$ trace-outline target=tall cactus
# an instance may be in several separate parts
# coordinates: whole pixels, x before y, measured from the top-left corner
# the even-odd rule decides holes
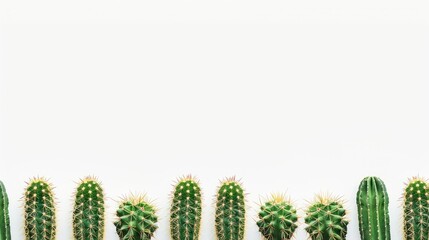
[[[347,233],[347,226],[349,222],[346,218],[346,211],[343,206],[342,200],[338,198],[334,198],[327,196],[316,196],[316,200],[310,205],[306,211],[305,223],[307,224],[306,230],[310,236],[311,240],[345,240]]]
[[[409,240],[429,240],[429,187],[426,181],[419,177],[414,177],[410,179],[404,191],[403,199],[404,201],[403,205],[404,223],[404,239]]]
[[[217,240],[243,240],[245,235],[245,215],[246,211],[245,206],[245,196],[243,188],[240,182],[238,182],[234,177],[225,179],[219,186],[216,198],[216,205],[215,228],[216,236]]]
[[[388,208],[389,202],[388,194],[384,183],[379,177],[366,177],[361,181],[357,195],[357,201],[359,224],[360,234],[362,240],[391,240],[390,227],[390,221]]]
[[[0,181],[0,240],[11,240],[10,229],[9,211],[8,209],[9,203],[7,193],[4,185],[2,181]]]
[[[297,227],[297,223],[298,217],[296,208],[292,205],[291,201],[287,199],[282,195],[274,195],[260,207],[259,218],[257,222],[257,226],[264,239],[269,240],[287,240],[292,239],[294,233]]]
[[[158,227],[157,224],[158,218],[156,215],[156,211],[154,206],[146,200],[145,196],[131,196],[126,198],[121,202],[119,207],[116,213],[117,219],[114,223],[118,235],[121,240],[149,240],[153,237],[154,233]]]
[[[56,214],[54,196],[51,185],[45,178],[33,178],[28,184],[25,190],[24,197],[25,201],[24,208],[24,215],[25,219],[24,226],[26,240],[52,240],[56,239]]]
[[[191,176],[187,176],[180,179],[175,186],[172,196],[172,203],[170,215],[170,228],[171,238],[174,240],[198,240],[200,236],[200,231],[202,208],[201,189],[197,180]]]
[[[80,181],[76,190],[74,207],[73,212],[73,234],[75,240],[100,240],[104,239],[104,220],[105,216],[104,195],[100,182],[94,177],[86,177]]]

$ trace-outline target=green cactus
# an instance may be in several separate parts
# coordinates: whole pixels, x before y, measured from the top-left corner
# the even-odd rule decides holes
[[[114,223],[116,227],[116,231],[118,235],[121,240],[148,240],[152,238],[155,232],[158,227],[157,225],[158,217],[156,216],[156,212],[155,207],[146,200],[144,196],[131,196],[124,199],[120,204],[118,209],[116,213],[117,219]]]
[[[314,202],[310,205],[306,211],[305,223],[307,224],[306,230],[312,240],[345,240],[347,233],[347,226],[349,222],[346,218],[347,212],[343,206],[343,201],[338,198],[333,198],[329,196],[321,196],[317,196]]]
[[[24,204],[24,216],[25,220],[24,224],[25,236],[25,240],[52,240],[56,239],[56,214],[54,196],[52,190],[53,188],[47,180],[43,178],[33,178],[28,184],[24,194],[25,203]]]
[[[80,181],[76,190],[74,207],[73,212],[73,234],[75,240],[100,240],[104,239],[104,219],[105,215],[104,196],[103,190],[99,181],[93,177],[86,177]]]
[[[388,209],[389,199],[385,185],[381,179],[377,177],[366,177],[361,181],[357,195],[357,202],[360,234],[362,240],[391,240],[390,227],[390,221]]]
[[[414,177],[410,179],[405,189],[403,198],[404,202],[403,208],[404,220],[404,239],[409,240],[429,240],[429,190],[427,182],[423,179],[418,177]]]
[[[202,208],[201,190],[198,181],[191,176],[180,178],[175,186],[172,196],[172,203],[170,215],[170,228],[171,238],[174,240],[198,240],[200,235],[200,231]]]
[[[297,227],[297,223],[298,217],[296,208],[292,205],[291,201],[286,199],[283,195],[273,195],[270,200],[261,205],[259,215],[259,220],[257,221],[257,225],[264,239],[269,240],[287,240],[292,239],[294,233]]]
[[[224,180],[219,186],[216,198],[216,204],[215,227],[216,236],[217,240],[243,240],[245,235],[245,221],[246,223],[245,215],[246,211],[245,206],[245,196],[243,188],[240,182],[238,182],[234,177]]]
[[[9,203],[7,193],[4,185],[2,181],[0,181],[0,240],[11,240],[10,229],[9,211],[8,209]]]

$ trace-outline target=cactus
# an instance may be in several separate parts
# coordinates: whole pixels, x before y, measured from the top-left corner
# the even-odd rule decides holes
[[[428,185],[424,179],[418,177],[414,177],[410,179],[405,189],[403,198],[404,202],[403,208],[404,220],[404,239],[409,240],[429,240],[429,195],[428,197],[429,191]]]
[[[311,205],[307,208],[306,212],[305,223],[308,225],[305,229],[309,235],[312,240],[345,240],[347,233],[347,226],[349,222],[346,218],[347,211],[343,208],[343,201],[339,198],[334,198],[327,196],[320,196],[319,194]]]
[[[74,207],[73,212],[73,234],[75,240],[102,240],[104,237],[104,214],[105,210],[104,203],[104,197],[103,190],[99,181],[93,177],[86,177],[80,181],[76,190]]]
[[[366,177],[361,181],[357,195],[357,202],[360,234],[362,240],[390,240],[391,236],[390,231],[390,222],[388,209],[389,199],[385,185],[381,179],[377,177]]]
[[[283,195],[273,195],[271,199],[266,202],[260,207],[259,218],[257,222],[257,226],[264,239],[269,240],[288,240],[292,238],[295,231],[297,227],[297,223],[298,217],[296,208],[292,205],[291,201],[286,199]]]
[[[118,235],[121,240],[148,240],[152,238],[154,233],[158,227],[157,225],[158,217],[156,216],[156,212],[155,207],[146,200],[144,196],[131,196],[124,199],[120,204],[118,209],[116,213],[118,219],[113,223],[116,227],[116,231]]]
[[[24,226],[26,240],[51,240],[56,239],[56,216],[54,196],[51,185],[45,178],[33,178],[28,184],[24,194],[25,203],[24,204],[24,215],[25,219]]]
[[[217,240],[243,240],[245,233],[245,215],[246,211],[245,206],[245,196],[243,188],[240,182],[239,182],[234,178],[228,178],[221,183],[218,189],[216,200],[215,230]]]
[[[191,176],[180,178],[175,186],[172,196],[172,203],[170,215],[170,228],[171,238],[174,240],[198,240],[200,235],[200,231],[202,207],[201,190],[198,181]]]
[[[10,224],[8,207],[9,205],[7,193],[4,185],[2,181],[0,181],[0,240],[9,240],[11,239],[10,230]]]

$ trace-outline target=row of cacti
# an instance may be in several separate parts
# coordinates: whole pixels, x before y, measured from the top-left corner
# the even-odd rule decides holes
[[[366,177],[360,184],[356,200],[358,209],[359,229],[362,240],[390,240],[390,228],[388,207],[389,200],[386,188],[382,180],[376,177]],[[34,178],[27,185],[24,195],[25,240],[52,240],[56,238],[56,218],[55,199],[52,186],[45,178]],[[197,180],[190,176],[179,179],[173,190],[170,217],[170,231],[172,240],[198,240],[202,217],[202,202],[201,189]],[[104,240],[104,220],[105,211],[103,190],[98,180],[92,177],[88,177],[81,180],[76,189],[73,213],[73,235],[75,240]],[[231,177],[220,183],[216,198],[215,232],[217,240],[243,240],[245,236],[246,208],[245,192],[240,182]],[[339,240],[346,239],[348,222],[346,210],[341,199],[328,196],[318,196],[306,209],[305,223],[309,238],[313,240]],[[154,205],[143,196],[132,195],[122,200],[116,212],[117,219],[114,223],[118,235],[121,240],[147,240],[152,238],[157,228],[158,219]],[[429,203],[428,182],[421,178],[415,176],[408,183],[404,191],[403,201],[404,231],[404,240],[429,240]],[[297,210],[290,200],[282,195],[274,195],[270,199],[261,205],[256,223],[263,238],[269,240],[283,240],[292,239],[298,223]],[[0,180],[0,240],[11,240],[8,208],[8,197],[3,184]]]

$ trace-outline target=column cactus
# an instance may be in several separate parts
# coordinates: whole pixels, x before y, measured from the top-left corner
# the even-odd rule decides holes
[[[100,182],[96,178],[89,176],[82,179],[79,183],[75,193],[75,200],[73,212],[73,234],[75,240],[100,240],[104,239],[104,221],[105,217],[104,194]]]
[[[150,202],[146,200],[145,196],[139,195],[136,196],[132,195],[130,197],[126,197],[120,204],[118,209],[116,213],[117,219],[114,223],[118,235],[121,240],[149,240],[153,238],[154,233],[158,227],[157,225],[158,219],[155,208]]]
[[[245,206],[245,196],[243,188],[240,182],[233,177],[222,181],[218,189],[216,199],[215,227],[216,237],[217,240],[243,240],[245,236],[245,215],[246,211]]]
[[[33,178],[27,185],[24,195],[24,220],[25,240],[52,240],[56,239],[56,209],[54,197],[52,190],[53,188],[47,180],[43,178]]]
[[[390,225],[390,221],[388,208],[389,202],[388,194],[384,182],[380,178],[371,176],[365,178],[361,181],[357,195],[357,204],[360,234],[362,240],[391,240]]]
[[[345,240],[347,233],[347,226],[349,222],[346,217],[347,213],[346,209],[343,206],[343,201],[339,198],[333,198],[329,196],[324,196],[318,195],[313,203],[309,205],[306,211],[305,223],[307,224],[306,230],[312,240]]]
[[[175,185],[172,195],[172,201],[170,213],[170,227],[171,239],[176,240],[198,240],[200,237],[200,231],[202,208],[201,189],[198,180],[191,176],[187,176],[179,179]]]
[[[11,240],[10,228],[9,209],[8,211],[9,203],[7,193],[4,185],[2,181],[0,181],[0,240]]]
[[[285,198],[284,195],[273,195],[270,199],[260,206],[260,211],[258,215],[259,219],[257,222],[257,225],[261,234],[264,239],[269,240],[288,240],[292,238],[297,227],[297,223],[298,217],[296,208],[292,204],[290,200]]]
[[[404,221],[403,225],[404,229],[404,239],[409,240],[429,240],[429,191],[427,181],[419,177],[414,177],[410,179],[404,191],[403,198],[403,207]]]

